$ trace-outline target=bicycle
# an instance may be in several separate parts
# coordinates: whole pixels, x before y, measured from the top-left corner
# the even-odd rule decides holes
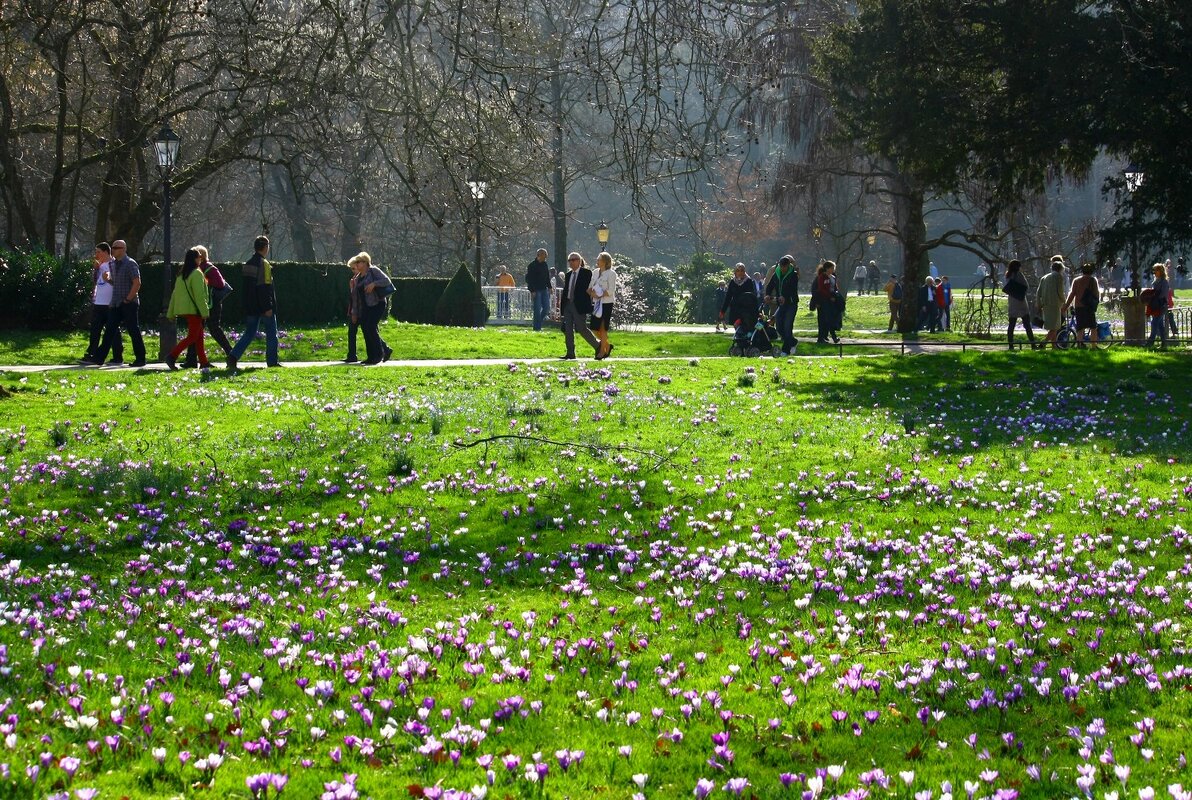
[[[1081,337],[1077,328],[1075,314],[1069,314],[1064,323],[1057,333],[1055,343],[1056,349],[1067,349],[1074,346],[1079,347],[1084,347],[1091,343],[1087,334]],[[1111,322],[1099,322],[1097,327],[1098,337],[1097,345],[1111,346],[1117,341],[1113,333]]]

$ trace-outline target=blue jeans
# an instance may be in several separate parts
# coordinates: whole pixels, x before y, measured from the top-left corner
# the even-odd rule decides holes
[[[1157,336],[1161,341],[1161,346],[1166,347],[1167,343],[1167,312],[1161,315],[1150,317],[1150,334],[1147,342],[1148,346],[1152,346]]]
[[[795,345],[793,334],[793,325],[796,312],[796,308],[793,303],[786,302],[777,306],[774,316],[774,323],[782,340],[781,350],[786,353],[790,353]]]
[[[542,329],[543,321],[548,318],[551,298],[551,291],[547,289],[545,290],[535,291],[531,293],[533,312],[533,330],[538,331]]]
[[[239,361],[256,336],[259,326],[263,327],[266,337],[266,363],[271,366],[279,363],[276,315],[267,316],[245,316],[246,327],[242,335],[233,348],[229,356],[232,360]]]
[[[506,319],[510,317],[510,303],[511,297],[509,292],[498,290],[497,299],[497,317]]]

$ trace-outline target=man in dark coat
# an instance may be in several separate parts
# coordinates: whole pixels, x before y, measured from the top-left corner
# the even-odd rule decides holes
[[[246,326],[244,332],[233,348],[227,359],[228,369],[236,369],[240,359],[255,337],[259,326],[263,327],[266,335],[266,362],[268,367],[279,367],[276,308],[272,266],[267,259],[270,247],[269,239],[263,235],[254,240],[254,255],[246,261],[243,271],[243,300]]]
[[[565,338],[566,352],[561,358],[571,360],[576,359],[574,336],[576,330],[593,347],[594,355],[599,352],[599,341],[588,327],[586,318],[593,310],[593,302],[588,292],[592,277],[592,271],[584,265],[583,260],[578,252],[571,252],[568,257],[569,272],[565,274],[560,301],[560,312]]]
[[[531,295],[533,315],[533,330],[540,331],[549,312],[551,296],[550,273],[550,268],[547,263],[547,249],[539,248],[536,253],[536,258],[527,266],[525,281],[527,288]]]

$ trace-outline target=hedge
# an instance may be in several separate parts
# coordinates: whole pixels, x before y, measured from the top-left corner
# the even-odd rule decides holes
[[[92,270],[89,264],[68,259],[63,261],[43,250],[25,251],[0,248],[0,328],[22,327],[35,329],[68,328],[79,325],[90,315],[86,313],[92,288]]]
[[[274,271],[279,321],[281,325],[333,325],[345,323],[347,315],[349,269],[342,263],[285,262],[271,262]],[[436,305],[448,282],[442,278],[395,278],[396,291],[391,298],[391,316],[403,322],[432,323]],[[242,320],[242,263],[217,263],[218,269],[235,289],[225,302],[224,323],[236,324]],[[148,319],[145,310],[152,308],[155,313],[162,297],[162,262],[141,264],[142,278],[142,319]]]

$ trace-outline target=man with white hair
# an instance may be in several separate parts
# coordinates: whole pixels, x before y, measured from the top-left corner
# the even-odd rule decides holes
[[[868,271],[864,262],[859,262],[855,268],[853,278],[857,291],[858,296],[863,295],[866,287],[866,283],[868,276]]]

